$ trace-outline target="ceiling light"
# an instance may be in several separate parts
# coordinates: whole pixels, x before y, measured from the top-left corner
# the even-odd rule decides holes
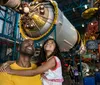
[[[93,23],[90,24],[93,25]]]
[[[84,24],[82,24],[82,27],[84,27]]]
[[[84,5],[85,9],[87,9],[89,7],[86,5]]]
[[[73,10],[74,13],[76,11],[74,7]]]

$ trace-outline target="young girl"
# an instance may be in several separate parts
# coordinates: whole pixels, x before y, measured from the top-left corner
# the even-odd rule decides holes
[[[63,80],[62,71],[62,67],[60,59],[62,59],[60,55],[60,51],[58,46],[55,40],[53,39],[49,39],[45,41],[42,48],[41,47],[40,55],[41,56],[39,56],[42,63],[43,64],[36,69],[34,70],[30,70],[22,71],[24,70],[19,71],[17,70],[13,70],[10,68],[9,67],[5,69],[7,73],[12,74],[23,76],[34,76],[38,74],[42,74],[41,77],[43,84],[44,85],[62,85]]]

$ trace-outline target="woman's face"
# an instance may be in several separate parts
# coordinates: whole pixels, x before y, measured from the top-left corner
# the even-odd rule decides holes
[[[46,51],[50,51],[53,52],[55,48],[55,46],[56,46],[54,41],[52,40],[48,40],[44,46],[44,50]]]

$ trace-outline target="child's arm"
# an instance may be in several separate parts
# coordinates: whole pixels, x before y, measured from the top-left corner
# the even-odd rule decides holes
[[[10,65],[14,63],[16,61],[7,61],[6,63]]]
[[[3,72],[5,68],[6,68],[11,65],[11,64],[15,62],[16,61],[8,61],[4,63],[0,66],[0,72]]]
[[[56,63],[55,64],[55,60],[56,59],[52,58],[51,59],[47,61],[44,65],[42,65],[37,68],[33,70],[19,70],[21,71],[17,70],[12,70],[11,68],[7,68],[5,69],[7,73],[15,75],[26,76],[34,76],[38,74],[41,74],[50,69],[54,68]]]

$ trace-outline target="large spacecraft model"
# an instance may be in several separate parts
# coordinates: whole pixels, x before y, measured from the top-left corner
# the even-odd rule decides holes
[[[22,33],[23,38],[27,39],[38,40],[42,39],[44,37],[53,30],[54,30],[53,26],[56,25],[56,41],[57,41],[59,45],[61,50],[64,51],[62,50],[66,51],[69,51],[74,48],[75,49],[76,49],[78,45],[81,53],[82,51],[83,53],[84,47],[81,41],[79,32],[75,29],[75,28],[64,15],[59,9],[56,2],[53,0],[35,0],[29,3],[25,2],[21,2],[20,0],[0,0],[0,4],[8,7],[13,9],[19,13],[21,14],[19,27],[20,31],[21,35]],[[52,37],[54,37],[53,35]]]

